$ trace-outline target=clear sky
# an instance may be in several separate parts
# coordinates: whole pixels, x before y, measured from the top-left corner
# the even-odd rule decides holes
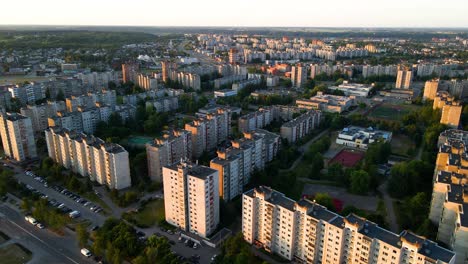
[[[268,0],[152,0],[2,0],[0,4],[0,24],[7,25],[115,25],[170,26],[249,26],[334,27],[468,27],[468,0],[294,0],[290,1]]]

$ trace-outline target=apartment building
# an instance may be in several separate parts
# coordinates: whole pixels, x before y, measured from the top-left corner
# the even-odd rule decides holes
[[[146,145],[148,168],[148,174],[152,181],[163,182],[162,168],[165,166],[171,165],[183,159],[190,159],[192,156],[192,145],[191,134],[189,131],[181,130],[175,130],[171,131],[166,131],[162,138],[158,138]]]
[[[0,113],[0,133],[4,152],[6,156],[17,161],[23,161],[27,159],[37,158],[37,152],[31,119],[28,117],[15,113]]]
[[[311,110],[311,109],[324,111],[327,112],[333,112],[340,113],[348,109],[354,104],[354,97],[341,96],[326,94],[321,93],[323,92],[318,92],[316,96],[312,97],[309,99],[297,99],[296,104],[299,108]]]
[[[220,108],[214,113],[209,113],[204,117],[199,118],[189,123],[185,124],[185,130],[190,131],[192,135],[192,153],[193,157],[200,157],[203,152],[213,150],[217,147],[217,145],[226,140],[231,133],[231,110],[224,108]]]
[[[468,212],[468,169],[468,157],[467,153],[468,141],[468,132],[460,130],[449,129],[440,134],[438,142],[439,152],[437,156],[433,180],[434,180],[432,197],[430,209],[429,218],[438,228],[437,239],[450,247],[456,254],[455,264],[463,264],[468,262],[468,217],[465,212]]]
[[[174,80],[174,78],[172,78],[172,72],[177,70],[177,64],[174,62],[167,61],[163,61],[161,62],[162,68],[162,79],[166,84],[170,78],[171,79]]]
[[[177,96],[172,96],[168,97],[165,97],[153,100],[147,101],[146,104],[147,107],[150,106],[154,107],[155,111],[159,113],[166,112],[174,111],[178,109],[179,107],[179,101]]]
[[[390,142],[392,138],[392,132],[388,131],[378,130],[371,127],[366,128],[354,126],[349,126],[342,129],[342,131],[338,135],[336,139],[336,144],[342,145],[350,147],[363,149],[367,149],[369,144],[381,141],[386,142]]]
[[[313,129],[317,128],[321,121],[321,112],[317,111],[311,110],[288,122],[283,124],[280,129],[280,133],[282,138],[287,139],[290,144],[297,141],[310,133]]]
[[[61,111],[65,111],[66,107],[64,101],[47,101],[49,102],[38,105],[27,105],[19,110],[21,114],[30,118],[32,122],[32,126],[34,131],[41,131],[45,130],[48,126],[48,118],[56,115],[56,113]]]
[[[242,132],[246,132],[258,129],[258,128],[262,128],[270,124],[273,120],[273,118],[272,107],[267,107],[263,108],[260,108],[258,111],[241,116],[238,120],[239,127],[239,131]]]
[[[397,77],[396,81],[395,88],[400,89],[408,89],[411,87],[413,78],[413,73],[411,69],[407,67],[400,66],[398,69],[397,73]]]
[[[107,185],[110,189],[123,189],[131,186],[131,180],[128,153],[122,146],[112,143],[106,143],[101,139],[81,133],[63,128],[52,127],[45,130],[45,135],[49,157],[62,166],[103,185]]]
[[[305,65],[301,64],[296,64],[298,65],[293,66],[291,70],[291,78],[292,86],[298,88],[302,88],[305,84],[307,80],[307,68]]]
[[[436,96],[439,89],[439,79],[434,79],[425,82],[423,98],[423,100],[434,100]]]
[[[192,164],[186,161],[181,161],[172,165],[163,167],[164,196],[165,210],[165,220],[170,224],[205,238],[215,231],[219,223],[219,205],[218,180],[219,176],[218,171],[207,167],[196,164]]]
[[[112,71],[108,71],[106,72],[98,72],[82,73],[78,73],[77,76],[82,82],[83,86],[88,86],[95,90],[105,88],[107,88],[110,81],[111,82],[118,83],[118,76],[117,72]]]
[[[353,214],[343,217],[332,212],[320,205],[304,198],[297,202],[287,197],[283,194],[266,186],[262,186],[243,193],[242,204],[242,230],[244,238],[248,243],[264,248],[268,252],[275,253],[288,260],[295,260],[301,263],[351,263],[355,264],[374,263],[387,263],[391,264],[410,263],[424,264],[429,263],[454,263],[455,255],[454,253],[439,246],[435,243],[408,231],[404,231],[398,235],[382,228],[376,224]]]
[[[117,96],[115,90],[103,90],[99,92],[88,93],[84,95],[67,97],[65,101],[67,110],[69,112],[77,111],[78,107],[82,107],[86,108],[95,106],[97,102],[98,103],[109,106],[114,110],[117,103]]]
[[[153,76],[142,74],[138,74],[137,77],[137,82],[139,86],[145,90],[155,90],[158,88],[158,84],[157,79]]]
[[[453,128],[458,128],[460,124],[460,120],[463,107],[459,101],[457,100],[447,92],[438,92],[436,97],[434,99],[433,105],[433,109],[442,109],[442,114],[440,122],[441,124],[445,124]]]
[[[123,81],[124,83],[129,82],[137,83],[137,75],[139,71],[139,63],[129,62],[128,63],[122,64],[122,71]]]
[[[70,112],[59,111],[55,115],[48,118],[48,127],[60,127],[65,128],[69,130],[75,130],[86,133],[90,134],[94,133],[99,122],[108,122],[110,116],[112,112],[111,108],[106,105],[101,105],[100,103],[96,103],[95,107],[77,107],[76,111]]]
[[[14,98],[18,99],[21,103],[22,104],[34,104],[37,100],[41,100],[47,97],[45,95],[46,90],[45,86],[43,84],[39,83],[28,83],[30,84],[18,85],[17,85],[13,87],[9,87],[8,90],[11,94],[11,97]]]
[[[217,157],[211,160],[210,167],[219,172],[219,194],[222,199],[229,201],[242,194],[243,187],[249,183],[251,175],[255,169],[262,170],[267,162],[271,161],[277,154],[280,144],[280,139],[279,135],[263,130],[244,132],[244,138],[231,141],[231,147],[226,149],[219,149],[217,152]]]

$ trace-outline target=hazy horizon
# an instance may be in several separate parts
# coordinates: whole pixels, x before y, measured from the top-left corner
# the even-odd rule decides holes
[[[0,25],[16,26],[97,26],[186,27],[261,27],[328,28],[468,28],[468,17],[465,13],[468,9],[468,1],[460,0],[447,0],[443,2],[418,0],[411,1],[395,0],[390,3],[377,3],[372,0],[360,0],[352,2],[341,0],[336,0],[331,4],[327,2],[317,2],[302,0],[277,4],[271,1],[261,0],[252,1],[244,0],[239,0],[233,3],[211,0],[189,1],[185,0],[158,2],[147,0],[124,1],[120,0],[113,1],[107,0],[96,1],[84,0],[71,4],[67,1],[53,0],[36,1],[32,0],[2,2],[2,9],[9,12],[3,12],[0,18]]]

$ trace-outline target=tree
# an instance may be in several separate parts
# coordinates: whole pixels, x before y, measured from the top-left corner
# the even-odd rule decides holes
[[[336,211],[335,205],[334,205],[332,197],[326,193],[316,193],[314,199],[315,202],[323,206],[332,211]]]
[[[59,101],[65,101],[65,97],[64,93],[62,89],[59,89],[58,94],[57,92],[56,100]]]
[[[88,245],[89,234],[84,224],[78,224],[76,228],[76,233],[77,237],[80,247],[86,247],[87,243]]]
[[[352,193],[359,194],[366,194],[369,190],[370,181],[370,177],[369,175],[366,171],[362,170],[352,171],[350,179],[351,183],[350,190]]]

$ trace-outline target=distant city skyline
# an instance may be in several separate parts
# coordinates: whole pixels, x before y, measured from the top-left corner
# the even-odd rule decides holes
[[[468,27],[468,17],[465,13],[468,8],[468,2],[463,0],[447,0],[442,3],[438,1],[415,0],[411,1],[399,0],[378,4],[372,0],[361,0],[352,2],[341,0],[337,0],[333,2],[319,2],[304,0],[277,3],[273,1],[257,0],[253,1],[239,0],[234,3],[230,2],[210,0],[190,1],[185,0],[160,2],[151,0],[117,1],[103,0],[99,1],[83,0],[73,3],[57,0],[24,0],[2,2],[2,15],[0,19],[0,25],[75,25],[130,26],[211,26],[256,27],[431,27],[454,27],[461,28]]]

